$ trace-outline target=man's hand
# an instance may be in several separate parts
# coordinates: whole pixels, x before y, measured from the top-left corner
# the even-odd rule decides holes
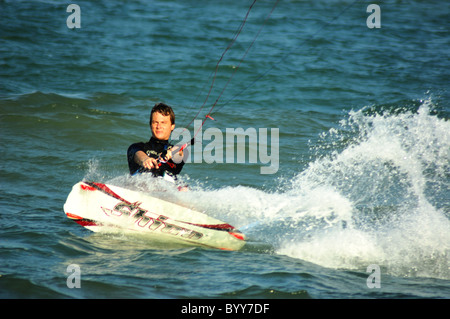
[[[170,149],[169,148],[166,152],[166,154],[163,159],[165,161],[169,161],[172,157],[172,150]]]
[[[164,161],[168,161],[171,159],[173,159],[174,162],[178,163],[178,161],[181,161],[183,157],[183,151],[178,151],[178,153],[176,147],[175,149],[175,154],[174,154],[172,149],[167,150],[166,154],[163,159]]]
[[[175,147],[172,149],[167,150],[167,153],[165,157],[164,156],[164,160],[168,161],[168,160],[172,159],[172,161],[178,164],[179,163],[183,160],[183,152],[182,150],[178,151],[179,147]]]
[[[158,161],[154,158],[148,157],[142,161],[141,166],[147,169],[158,169],[159,167]]]
[[[141,166],[147,169],[158,169],[159,167],[158,161],[154,158],[149,157],[147,154],[142,151],[137,151],[135,154],[134,161]]]

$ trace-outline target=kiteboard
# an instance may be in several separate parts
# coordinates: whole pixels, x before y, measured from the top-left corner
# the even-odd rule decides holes
[[[239,250],[246,244],[245,235],[231,225],[209,216],[204,213],[140,192],[113,185],[94,182],[83,181],[74,185],[64,205],[64,211],[67,217],[73,220],[80,225],[94,232],[104,232],[117,231],[144,235],[159,242],[184,244],[226,250]]]

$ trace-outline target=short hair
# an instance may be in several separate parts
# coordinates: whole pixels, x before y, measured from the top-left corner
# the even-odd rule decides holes
[[[157,112],[165,116],[170,116],[171,124],[175,124],[175,115],[173,109],[169,106],[163,103],[156,103],[152,109],[151,111],[149,123],[150,123],[151,126],[152,121],[152,117],[153,113]]]

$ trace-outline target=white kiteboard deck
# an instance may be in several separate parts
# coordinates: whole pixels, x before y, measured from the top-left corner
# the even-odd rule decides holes
[[[100,183],[83,181],[74,185],[64,205],[64,211],[69,218],[93,232],[117,230],[148,235],[157,241],[169,243],[179,243],[228,250],[240,250],[245,244],[245,236],[239,230],[228,224],[197,211],[139,192],[112,185]]]

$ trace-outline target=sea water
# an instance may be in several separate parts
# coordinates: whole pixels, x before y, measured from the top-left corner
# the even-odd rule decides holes
[[[0,153],[0,297],[5,298],[441,298],[450,297],[450,138],[448,77],[449,29],[449,4],[444,1],[379,2],[381,28],[368,28],[368,1],[280,1],[265,22],[276,1],[256,1],[236,41],[217,64],[241,24],[253,1],[79,1],[81,28],[69,28],[67,4],[54,1],[3,1],[0,6]],[[250,153],[257,151],[245,138],[245,160],[206,161],[204,157],[186,164],[179,179],[190,188],[182,193],[167,187],[165,195],[242,229],[250,241],[242,251],[230,252],[202,249],[160,247],[138,236],[94,234],[67,219],[62,208],[72,186],[83,178],[122,186],[131,184],[125,155],[129,144],[149,139],[148,117],[151,107],[159,101],[174,106],[177,128],[196,134],[190,122],[195,118],[206,121],[201,130],[226,133],[226,129],[279,130],[278,138],[255,144],[269,153],[278,147],[277,170],[271,174],[261,174],[262,160],[250,161]],[[212,144],[213,138],[204,139],[187,150],[202,155],[229,150],[225,142]],[[152,192],[156,181],[140,175],[134,186]],[[71,269],[79,269],[80,288],[70,285]],[[203,152],[208,145],[216,146],[212,153]],[[369,276],[375,276],[376,285],[370,285]]]

